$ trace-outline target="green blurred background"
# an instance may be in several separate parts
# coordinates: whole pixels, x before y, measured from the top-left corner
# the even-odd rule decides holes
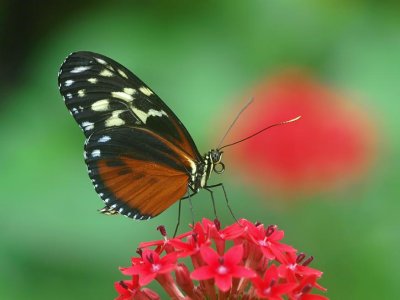
[[[96,212],[102,205],[88,178],[82,155],[84,137],[63,104],[57,88],[57,71],[64,58],[72,51],[89,50],[110,56],[132,70],[163,98],[183,121],[203,153],[214,145],[212,136],[215,120],[232,117],[224,115],[224,107],[233,103],[262,78],[287,67],[298,66],[311,70],[322,80],[340,89],[356,91],[375,114],[380,134],[376,163],[363,183],[348,189],[311,197],[300,204],[279,206],[262,200],[269,197],[240,182],[240,175],[229,172],[212,181],[223,180],[229,193],[232,206],[239,216],[280,226],[286,233],[285,242],[317,258],[311,265],[325,272],[321,283],[329,289],[327,295],[332,299],[397,299],[400,295],[397,284],[400,279],[398,257],[400,252],[399,217],[400,121],[400,6],[397,1],[260,1],[100,1],[64,1],[4,1],[0,3],[1,94],[0,127],[1,136],[0,161],[1,170],[0,249],[0,299],[113,299],[116,295],[112,283],[123,278],[117,266],[127,266],[139,242],[159,239],[155,227],[163,223],[171,233],[176,222],[177,208],[173,207],[152,221],[140,222],[121,217],[107,217]],[[208,193],[201,193],[194,200],[196,215],[213,217]],[[223,224],[229,224],[231,220],[219,194],[218,207]],[[183,224],[190,222],[189,207],[185,205],[183,211]]]

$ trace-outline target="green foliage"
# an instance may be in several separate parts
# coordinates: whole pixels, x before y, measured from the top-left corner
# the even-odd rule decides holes
[[[118,3],[102,1],[82,10],[59,12],[68,15],[34,46],[23,71],[25,78],[8,93],[1,111],[0,125],[2,136],[0,163],[3,175],[0,184],[2,207],[0,211],[0,299],[110,299],[114,297],[113,282],[122,279],[117,266],[127,265],[139,242],[159,238],[155,228],[163,223],[172,234],[178,210],[175,206],[157,218],[146,222],[137,222],[121,217],[106,217],[95,212],[103,205],[91,186],[82,157],[83,136],[65,108],[57,89],[57,71],[65,56],[74,50],[91,50],[110,56],[130,68],[164,99],[183,121],[203,152],[212,147],[213,120],[224,117],[224,107],[242,96],[250,86],[265,76],[288,66],[305,67],[339,88],[357,92],[375,114],[385,147],[379,153],[378,161],[367,182],[350,190],[316,197],[305,203],[282,206],[276,198],[273,205],[238,181],[239,175],[230,173],[227,161],[227,175],[214,180],[224,180],[234,209],[243,217],[268,223],[277,223],[287,233],[286,242],[306,250],[316,257],[314,265],[325,273],[322,282],[332,299],[395,299],[398,294],[396,283],[400,278],[396,265],[400,242],[397,230],[400,225],[398,216],[400,195],[398,181],[400,146],[398,136],[399,121],[400,71],[400,21],[397,4],[380,5],[375,2],[346,1],[329,2],[288,0],[284,1],[208,1],[190,4],[177,0],[169,4],[129,2]],[[202,193],[193,200],[197,216],[212,217],[211,202],[207,194]],[[222,221],[230,220],[221,195],[217,194],[219,211]],[[190,222],[189,206],[184,204],[183,225]],[[245,204],[239,199],[250,199]]]

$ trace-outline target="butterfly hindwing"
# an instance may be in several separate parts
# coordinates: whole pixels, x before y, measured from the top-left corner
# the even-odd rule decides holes
[[[116,128],[120,126],[133,126],[146,128],[178,146],[189,155],[197,160],[202,159],[191,137],[185,127],[168,106],[144,83],[124,66],[105,56],[96,53],[83,51],[72,53],[62,64],[59,75],[59,86],[67,107],[88,138],[94,132],[105,129]]]
[[[97,191],[109,209],[136,219],[146,219],[156,216],[185,195],[187,191],[189,179],[195,165],[189,156],[183,151],[164,138],[144,128],[136,127],[120,126],[118,130],[106,129],[92,134],[85,145],[85,160],[88,166],[89,174]]]

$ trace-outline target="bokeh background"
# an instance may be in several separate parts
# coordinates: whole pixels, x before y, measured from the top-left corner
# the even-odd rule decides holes
[[[272,122],[304,115],[298,123],[282,126],[240,145],[226,149],[226,172],[222,175],[213,175],[212,182],[224,181],[233,208],[238,216],[270,224],[278,224],[286,233],[285,242],[316,258],[312,265],[325,272],[321,283],[329,289],[327,295],[332,299],[395,299],[399,297],[400,201],[399,175],[400,163],[400,100],[400,6],[397,1],[315,1],[311,0],[249,1],[13,1],[0,2],[0,128],[1,136],[0,159],[1,172],[0,247],[0,299],[114,299],[113,282],[122,279],[118,266],[127,266],[139,242],[160,238],[155,228],[164,223],[171,234],[178,216],[176,206],[151,221],[137,222],[126,218],[102,216],[96,210],[103,205],[92,188],[83,160],[83,135],[65,108],[57,88],[57,71],[64,58],[72,51],[89,50],[110,56],[132,70],[165,100],[187,126],[202,153],[214,147],[236,112],[250,95],[256,99],[227,140],[232,141],[261,129]],[[201,193],[193,200],[197,218],[213,217],[209,194]],[[232,223],[221,194],[217,193],[219,215],[224,225]],[[191,221],[188,204],[183,207],[183,225]]]

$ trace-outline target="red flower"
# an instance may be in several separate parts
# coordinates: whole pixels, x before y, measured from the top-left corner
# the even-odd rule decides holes
[[[261,189],[276,190],[298,196],[300,192],[313,192],[354,180],[363,175],[370,165],[374,141],[374,132],[372,124],[362,112],[362,105],[357,106],[334,90],[299,72],[288,74],[271,79],[251,93],[255,100],[253,104],[249,106],[235,127],[226,143],[238,140],[271,124],[291,119],[297,116],[303,116],[300,120],[292,124],[273,128],[267,132],[238,145],[226,149],[225,155],[231,155],[232,167],[236,163],[250,178],[250,182],[257,183]]]
[[[133,275],[132,280],[126,280],[118,282],[115,283],[115,288],[119,295],[116,299],[117,300],[130,300],[135,299],[139,300],[160,299],[160,298],[157,293],[149,289],[145,288],[142,291],[138,283],[138,276],[134,276]]]
[[[195,254],[199,252],[201,245],[210,245],[210,241],[208,238],[207,234],[204,230],[200,223],[196,223],[193,230],[192,234],[186,234],[187,238],[187,242],[183,242],[180,237],[170,240],[171,245],[172,245],[178,249],[183,251],[179,252],[180,256],[190,256]]]
[[[248,234],[250,238],[255,244],[259,246],[263,253],[266,258],[270,260],[275,259],[275,258],[279,260],[282,256],[282,252],[288,252],[292,253],[297,251],[293,247],[283,244],[279,242],[284,236],[284,232],[281,230],[277,230],[275,226],[269,226],[266,230],[263,225],[256,226],[252,224],[249,224],[248,229]]]
[[[274,225],[266,226],[259,223],[255,224],[243,219],[222,229],[218,220],[211,221],[204,219],[194,225],[191,231],[172,239],[168,238],[164,228],[160,231],[163,236],[162,240],[143,243],[146,247],[138,249],[137,253],[141,256],[132,258],[132,266],[127,268],[121,268],[122,274],[132,276],[132,281],[121,281],[116,283],[115,287],[119,295],[117,300],[145,299],[159,299],[158,295],[145,286],[155,279],[167,293],[170,298],[182,300],[187,299],[199,300],[204,299],[264,299],[277,300],[282,299],[299,300],[323,300],[327,298],[318,295],[310,294],[314,288],[325,290],[317,282],[323,272],[308,267],[313,258],[306,259],[304,254],[296,255],[296,249],[280,242],[285,234]],[[186,266],[187,260],[188,256],[193,266]],[[150,245],[154,250],[149,249]]]
[[[215,280],[215,283],[220,290],[226,292],[232,287],[232,277],[241,278],[251,278],[257,274],[253,271],[240,265],[243,255],[243,245],[236,245],[226,252],[223,256],[219,256],[213,249],[205,247],[200,248],[201,255],[207,266],[200,267],[192,272],[191,278],[198,280],[204,280],[212,278]]]
[[[282,299],[282,295],[289,293],[297,287],[297,284],[293,283],[279,283],[279,278],[277,269],[275,265],[271,265],[271,266],[266,272],[263,279],[259,277],[253,278],[252,281],[255,287],[258,297],[264,299],[266,298],[270,300],[278,300]]]
[[[176,267],[177,255],[174,253],[168,254],[161,258],[160,258],[158,253],[152,250],[146,249],[142,253],[142,261],[134,264],[132,267],[125,268],[121,268],[122,273],[125,275],[139,275],[139,285],[144,286],[148,284],[158,276],[156,275],[168,273]]]
[[[307,276],[302,279],[296,288],[292,291],[290,295],[290,299],[297,300],[327,300],[329,299],[321,295],[310,294],[314,286],[323,291],[326,291],[326,289],[316,284],[316,280],[317,276]]]
[[[313,276],[317,278],[322,277],[322,272],[318,270],[308,267],[308,264],[313,260],[312,256],[304,261],[305,257],[303,253],[296,255],[297,254],[292,252],[288,252],[280,258],[280,262],[283,264],[279,266],[279,272],[281,276],[288,278],[294,278],[299,275],[301,279],[302,278]]]

